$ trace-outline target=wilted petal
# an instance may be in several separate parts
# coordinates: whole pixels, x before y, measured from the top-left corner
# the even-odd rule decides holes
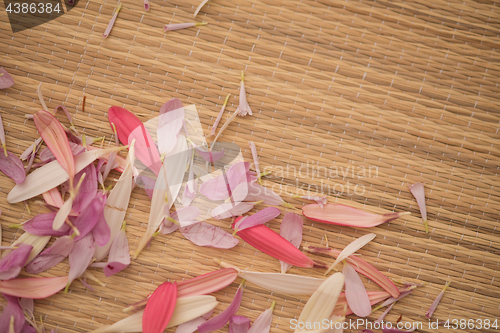
[[[239,112],[238,115],[240,116],[244,116],[247,114],[253,115],[249,105],[247,101],[244,80],[244,72],[242,72],[241,75],[240,93],[239,98],[239,104],[238,108]]]
[[[270,308],[266,310],[257,318],[252,326],[248,332],[249,333],[269,333],[270,331],[271,326],[273,317],[273,310],[276,303],[274,300]]]
[[[24,168],[24,166],[19,158],[11,152],[7,152],[7,156],[1,152],[0,157],[0,170],[3,172],[17,184],[21,184],[25,181],[26,175]]]
[[[31,278],[16,279],[3,281],[0,281],[0,292],[8,295],[25,298],[40,299],[46,298],[56,293],[64,288],[68,280],[67,275],[62,277],[53,277]]]
[[[347,310],[345,307],[347,305],[347,301],[345,295],[345,293],[341,293],[337,302],[336,308],[335,309],[333,313],[333,315],[340,316],[348,315],[353,313],[351,309],[347,306]],[[388,292],[382,291],[368,291],[367,293],[370,299],[370,302],[372,306],[386,299],[390,296]]]
[[[396,303],[392,303],[377,319],[374,323],[381,323],[385,317],[392,309],[395,304]]]
[[[243,289],[241,285],[240,285],[231,304],[222,312],[218,315],[209,320],[198,327],[198,331],[201,333],[207,333],[215,331],[220,329],[225,326],[234,315],[235,315],[239,308],[241,303],[243,293]]]
[[[425,193],[424,184],[419,182],[409,186],[410,191],[417,201],[425,227],[426,232],[428,232],[427,212],[426,210]]]
[[[158,149],[161,156],[164,156],[172,151],[176,145],[177,141],[177,137],[184,123],[185,111],[182,102],[178,99],[172,99],[163,105],[158,118],[157,133]]]
[[[205,246],[224,249],[228,249],[233,247],[237,245],[239,241],[233,236],[219,227],[210,224],[205,222],[198,222],[187,227],[179,229],[182,234],[188,239],[195,244],[199,246]]]
[[[210,135],[213,136],[215,135],[215,132],[219,123],[221,119],[231,94],[229,93],[226,97],[226,98],[220,111],[211,129],[211,131]]]
[[[166,219],[164,219],[162,224],[160,226],[160,233],[165,234],[169,234],[179,229],[179,225],[175,224],[170,221],[169,221]]]
[[[125,224],[124,222],[122,228],[113,241],[113,243],[110,249],[107,265],[104,268],[104,274],[108,277],[113,275],[117,273],[127,267],[130,263],[129,245],[125,230]]]
[[[325,274],[325,275],[329,273],[337,264],[356,252],[357,251],[361,248],[367,244],[376,237],[376,234],[372,233],[371,233],[360,237],[355,240],[346,246],[337,257],[337,258],[334,263],[330,266]]]
[[[367,228],[377,226],[383,223],[391,221],[404,215],[408,215],[411,213],[407,212],[389,213],[381,215],[369,213],[349,206],[338,204],[327,204],[322,207],[318,204],[310,204],[302,207],[303,215],[314,221],[330,224],[340,225],[363,228]]]
[[[70,183],[70,188],[73,189],[73,181],[75,174],[75,163],[72,151],[69,144],[67,135],[63,127],[55,117],[51,113],[44,110],[39,110],[34,115],[34,121],[38,131],[46,144],[54,155],[59,163],[68,174]]]
[[[144,7],[145,11],[149,11],[150,9],[150,7],[149,0],[144,0]]]
[[[289,212],[284,215],[282,222],[280,226],[280,236],[287,240],[294,246],[298,249],[302,241],[303,225],[303,220],[299,215]],[[281,265],[281,273],[286,273],[292,266],[292,265],[283,261],[280,261]]]
[[[0,328],[2,332],[9,333],[20,333],[25,324],[25,320],[24,313],[19,303],[18,298],[3,294],[3,297],[7,300],[7,304],[4,306],[4,310],[0,316]],[[13,331],[8,329],[11,323],[13,317]]]
[[[14,278],[18,276],[21,270],[25,265],[30,254],[33,248],[31,245],[24,244],[20,244],[20,246],[9,253],[3,257],[0,261],[0,280],[9,280]]]
[[[206,161],[210,163],[213,163],[217,161],[223,157],[225,153],[223,148],[222,151],[211,151],[213,150],[206,151],[199,147],[195,147],[195,149],[202,158]]]
[[[195,18],[199,12],[202,8],[209,0],[203,0],[200,4],[195,11],[194,16]]]
[[[85,237],[75,242],[72,252],[69,255],[69,262],[70,268],[68,277],[67,288],[68,288],[72,281],[81,276],[85,271],[90,264],[94,255],[95,247],[95,243],[92,234],[87,234]]]
[[[261,173],[258,160],[259,159],[258,156],[256,146],[254,142],[253,141],[249,141],[249,146],[251,150],[252,156],[254,162],[254,166],[256,171],[259,183],[262,184],[261,179]]]
[[[201,213],[199,208],[195,206],[190,206],[179,209],[171,214],[171,219],[175,220],[175,221],[179,222],[181,228],[182,227],[183,228],[193,224],[198,223],[197,219]]]
[[[229,333],[246,333],[249,331],[251,324],[250,319],[247,317],[235,315],[231,317],[229,324]]]
[[[11,87],[14,83],[14,81],[12,77],[4,68],[0,68],[0,89],[5,89]]]
[[[46,270],[58,264],[71,253],[74,245],[74,239],[70,236],[64,236],[57,239],[52,245],[52,246],[45,250],[32,260],[26,267],[26,272],[32,274],[36,274]]]
[[[77,241],[81,239],[91,232],[98,222],[103,215],[103,213],[106,203],[107,196],[101,193],[100,193],[95,196],[80,214],[73,222],[74,227],[80,231],[80,235],[76,236],[75,241]]]
[[[270,221],[280,215],[281,211],[277,208],[273,207],[267,207],[262,210],[250,216],[245,217],[235,224],[235,230],[241,231],[242,230],[264,224]]]
[[[247,182],[247,173],[251,164],[247,162],[238,162],[231,166],[228,171],[224,174],[217,177],[211,179],[203,183],[200,187],[199,191],[209,199],[212,200],[224,200],[230,197],[233,191],[239,184]]]
[[[2,144],[4,155],[7,156],[6,142],[4,128],[2,118],[0,114],[0,141]],[[2,77],[2,72],[0,70],[0,86],[3,75]]]
[[[345,279],[345,293],[348,304],[350,308],[357,316],[361,317],[365,317],[371,314],[371,306],[369,297],[361,279],[356,271],[349,264],[344,264],[343,272]]]
[[[107,38],[109,35],[113,27],[116,20],[118,14],[121,9],[122,5],[120,3],[116,9],[115,9],[108,25],[104,33],[103,34],[103,38]]]
[[[433,314],[441,300],[445,292],[451,283],[451,281],[448,281],[445,286],[434,301],[429,309],[426,313],[426,317],[429,319],[431,318]]]
[[[165,282],[156,289],[150,297],[143,314],[142,327],[144,333],[161,333],[166,329],[174,311],[176,305],[177,295],[177,287],[176,283]]]
[[[57,237],[67,235],[70,231],[71,228],[65,223],[60,229],[56,230],[52,228],[53,223],[56,213],[51,213],[39,214],[34,217],[23,224],[22,226],[25,231],[31,234],[39,236],[55,236]]]
[[[33,144],[32,144],[21,154],[20,159],[23,161],[28,159],[33,154],[34,150],[35,149],[35,153],[39,149],[42,138],[40,137],[38,138],[37,138]],[[36,149],[34,147],[34,145],[36,145]],[[47,149],[47,150],[51,151],[48,149]]]
[[[228,202],[220,205],[211,210],[211,214],[214,218],[219,220],[229,218],[235,216],[239,216],[249,211],[254,208],[256,202],[242,202],[236,203]]]

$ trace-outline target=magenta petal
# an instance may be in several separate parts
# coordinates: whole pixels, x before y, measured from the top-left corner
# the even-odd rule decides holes
[[[24,182],[26,176],[24,166],[21,161],[17,156],[10,152],[8,152],[8,157],[3,153],[0,154],[0,170],[3,172],[17,184],[20,184]]]
[[[184,228],[179,229],[182,234],[188,239],[195,244],[199,246],[205,246],[224,249],[228,249],[233,247],[238,244],[239,240],[233,236],[229,233],[220,228],[205,222],[199,222]]]
[[[73,251],[69,255],[69,260],[70,270],[69,270],[67,286],[71,285],[71,282],[82,275],[90,264],[94,255],[95,249],[95,243],[91,233],[88,233],[85,237],[74,243]]]
[[[240,231],[248,228],[266,223],[280,215],[281,211],[277,208],[273,207],[267,207],[262,210],[250,216],[246,217],[242,219],[235,225],[235,229]]]
[[[365,317],[371,314],[371,305],[369,297],[362,281],[357,272],[351,266],[344,262],[343,272],[345,279],[345,294],[349,307],[353,312],[355,314],[360,317]]]
[[[28,263],[25,268],[27,273],[36,274],[46,270],[58,264],[71,253],[74,245],[74,239],[70,236],[64,236],[59,238],[54,242],[52,246],[45,250]]]
[[[34,299],[28,298],[19,298],[19,303],[24,312],[28,313],[29,314],[34,314]]]
[[[229,169],[225,174],[226,177],[223,175],[213,178],[203,183],[200,187],[199,191],[209,199],[212,200],[224,200],[229,198],[233,190],[241,183],[247,183],[247,173],[250,166],[250,162],[238,162],[230,167]]]
[[[4,68],[0,68],[0,89],[5,89],[11,87],[14,83],[14,81],[12,77]]]
[[[56,213],[50,213],[40,214],[34,217],[23,224],[23,229],[27,232],[34,235],[41,236],[57,236],[55,237],[63,236],[68,234],[71,228],[65,223],[61,228],[57,230],[53,230],[52,226]]]
[[[201,147],[196,147],[195,149],[200,156],[206,161],[212,163],[216,162],[217,161],[223,157],[225,153],[223,148],[222,151],[206,151],[200,148]]]
[[[41,161],[44,162],[50,162],[56,159],[52,152],[51,151],[47,146],[46,148],[42,149],[39,156]],[[73,142],[69,141],[69,145],[71,150],[73,154],[73,156],[76,156],[86,151],[86,149],[82,146]],[[75,178],[78,179],[80,178]]]
[[[197,219],[201,213],[199,208],[195,206],[190,206],[179,209],[171,214],[171,218],[179,222],[181,228],[182,227],[186,227],[193,224],[198,223]]]
[[[193,333],[197,331],[198,327],[206,321],[203,317],[199,317],[179,325],[176,330],[175,333]]]
[[[78,193],[73,202],[73,210],[78,213],[84,212],[91,201],[96,197],[97,191],[97,176],[96,169],[93,162],[86,167],[75,175],[75,179],[79,180],[85,172],[86,175],[81,185]]]
[[[236,316],[231,317],[229,325],[229,333],[246,333],[249,331],[251,324],[250,319],[246,317],[242,316],[234,315]]]
[[[130,263],[129,245],[124,226],[119,232],[114,239],[109,252],[108,261],[107,265],[104,268],[104,274],[108,277],[113,275],[117,273],[127,267]]]
[[[289,212],[284,215],[280,228],[280,235],[287,240],[298,249],[302,241],[303,227],[303,220],[299,215]],[[281,272],[286,273],[292,266],[292,265],[283,261],[280,261],[281,265]]]
[[[109,226],[107,223],[103,214],[101,214],[96,224],[92,230],[92,234],[97,245],[102,247],[106,245],[107,244],[109,240],[111,235],[111,231]]]
[[[96,196],[95,196],[80,214],[73,222],[74,226],[79,230],[80,234],[79,236],[76,236],[75,241],[79,240],[86,236],[96,225],[103,214],[106,203],[107,196],[101,193],[100,193]]]
[[[10,333],[9,328],[11,320],[11,317],[14,317],[14,333],[20,333],[24,326],[25,322],[25,317],[22,309],[20,305],[17,297],[10,296],[8,295],[2,294],[7,301],[7,303],[4,307],[4,309],[0,317],[0,326],[1,332]]]
[[[229,306],[221,313],[215,317],[209,320],[198,327],[198,331],[201,333],[207,333],[219,330],[227,324],[231,318],[235,315],[239,308],[241,303],[242,298],[243,290],[242,286],[240,286],[237,291],[233,300]]]
[[[6,255],[0,260],[0,280],[9,280],[14,278],[18,276],[21,270],[24,266],[33,248],[31,245],[20,243],[19,247],[10,252]]]
[[[216,207],[210,212],[214,218],[219,220],[229,218],[235,216],[239,216],[249,211],[254,208],[255,203],[251,202],[241,202],[237,203],[227,202]]]

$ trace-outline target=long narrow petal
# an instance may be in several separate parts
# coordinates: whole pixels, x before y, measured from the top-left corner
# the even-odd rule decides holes
[[[247,317],[235,315],[231,317],[229,324],[229,333],[248,333],[249,330],[251,325],[250,319]]]
[[[412,185],[409,186],[410,191],[417,201],[423,221],[424,221],[426,233],[428,231],[427,212],[426,208],[425,195],[424,183],[417,182]]]
[[[253,141],[249,141],[249,146],[251,150],[252,156],[254,163],[254,167],[258,177],[259,183],[262,184],[261,179],[261,173],[259,163],[259,159],[255,143]]]
[[[198,223],[190,225],[184,228],[179,229],[182,234],[188,239],[195,244],[199,246],[205,246],[226,249],[232,248],[238,244],[238,239],[233,236],[229,233],[219,227],[210,224],[206,222],[198,222]]]
[[[218,303],[215,297],[203,295],[204,296],[194,296],[178,298],[176,302],[175,309],[169,322],[167,328],[176,326],[201,316],[215,308]],[[144,310],[132,314],[131,316],[125,318],[110,326],[104,327],[98,329],[93,333],[125,333],[142,332],[142,325]]]
[[[2,144],[4,155],[7,156],[6,142],[4,128],[2,118],[0,114],[0,141]],[[5,75],[2,75],[2,74],[1,70],[4,70],[2,69],[0,69],[0,87],[1,85],[2,79],[3,79]]]
[[[326,275],[330,271],[340,262],[344,260],[351,255],[367,244],[376,237],[376,234],[372,233],[371,233],[360,237],[355,240],[346,246],[340,253],[335,261],[329,268],[325,274]]]
[[[2,314],[0,316],[0,328],[2,332],[9,333],[20,333],[25,323],[25,318],[24,313],[20,305],[17,297],[13,297],[8,295],[2,295],[7,299],[7,303],[4,307]]]
[[[68,174],[70,182],[70,188],[72,188],[73,181],[75,174],[75,163],[72,151],[69,144],[67,135],[63,127],[55,117],[51,113],[44,110],[39,110],[34,114],[33,119],[38,131],[46,144],[54,155],[59,163]]]
[[[335,273],[323,282],[320,286],[309,299],[303,309],[297,322],[302,324],[319,322],[330,317],[337,302],[344,283],[344,277],[342,273]],[[298,328],[295,332],[299,332]]]
[[[135,157],[135,153],[134,143],[131,143],[127,157],[127,164],[123,172],[112,191],[110,193],[104,209],[104,218],[110,230],[110,234],[108,242],[102,246],[98,244],[96,248],[95,255],[96,261],[102,261],[107,255],[114,239],[120,230],[129,204],[132,189],[133,175],[133,168]]]
[[[19,158],[11,152],[7,152],[7,157],[2,152],[0,155],[0,170],[17,184],[21,184],[26,180],[26,175],[23,164]]]
[[[64,288],[68,280],[67,275],[62,277],[51,277],[29,278],[17,279],[2,281],[0,281],[0,292],[8,295],[25,298],[40,299],[46,298],[56,293]]]
[[[116,106],[112,106],[108,111],[108,119],[110,124],[114,124],[116,128],[118,137],[122,144],[127,145],[135,139],[135,153],[137,158],[147,167],[157,175],[162,165],[159,153],[155,143],[143,124],[138,117],[126,109]]]
[[[50,162],[56,159],[56,158],[48,146],[41,151],[39,157],[42,162]],[[87,150],[82,146],[73,142],[69,141],[70,148],[73,154],[73,156],[77,156]]]
[[[53,222],[52,226],[54,230],[59,230],[63,226],[71,211],[74,198],[71,195],[64,203],[57,212]]]
[[[303,222],[302,218],[298,215],[292,212],[289,212],[284,215],[282,222],[280,226],[280,236],[287,240],[294,246],[298,249],[302,241],[303,226]],[[280,261],[281,265],[281,273],[286,273],[292,266],[292,265],[283,261]]]
[[[161,156],[164,156],[173,150],[177,143],[177,138],[184,123],[185,111],[182,102],[178,99],[172,99],[166,103],[161,107],[156,131],[158,144],[158,149]]]
[[[52,227],[53,223],[56,213],[52,212],[52,213],[39,214],[34,217],[23,224],[22,227],[25,231],[31,234],[39,236],[55,236],[57,237],[66,235],[70,232],[70,228],[66,223],[59,229],[55,231]]]
[[[108,277],[113,275],[119,272],[128,266],[130,263],[129,245],[125,230],[125,222],[120,231],[115,238],[109,252],[108,260],[107,264],[104,268],[104,274]]]
[[[70,236],[64,236],[57,239],[52,245],[52,246],[45,250],[32,260],[25,268],[28,273],[32,274],[36,274],[46,270],[58,264],[71,253],[74,245],[74,239]]]
[[[369,213],[349,206],[338,204],[327,204],[322,207],[318,204],[310,204],[302,207],[303,215],[314,221],[330,224],[340,225],[363,228],[367,228],[376,226],[386,222],[388,222],[411,213],[407,212],[389,213],[381,215]]]
[[[396,303],[392,303],[377,319],[374,323],[381,323],[385,317],[392,309],[395,304]]]
[[[16,241],[13,242],[11,246],[14,247],[18,246],[20,244],[27,244],[32,246],[33,248],[29,256],[27,261],[28,263],[40,253],[45,247],[49,241],[51,237],[49,236],[41,236],[33,235],[25,231]],[[1,254],[3,258],[9,251],[5,251]]]
[[[348,304],[350,308],[357,316],[361,317],[365,317],[371,314],[371,306],[369,297],[362,281],[357,272],[348,264],[344,264],[343,272],[345,279],[345,293]]]
[[[276,302],[274,300],[270,308],[266,310],[257,318],[252,326],[248,332],[249,333],[269,333],[270,331],[271,326],[273,317],[273,310]]]
[[[231,304],[222,312],[217,316],[212,318],[204,323],[197,328],[200,333],[208,333],[219,330],[227,324],[231,318],[235,315],[239,308],[241,303],[243,293],[243,289],[241,285],[240,285]]]
[[[236,269],[239,277],[260,287],[271,291],[277,293],[288,295],[294,295],[305,296],[312,295],[325,280],[322,278],[317,278],[292,274],[271,273],[265,272],[257,272],[242,270],[225,262],[218,262],[223,267]]]
[[[254,202],[242,202],[236,203],[228,202],[220,205],[211,210],[211,214],[214,218],[219,220],[229,218],[235,216],[239,216],[249,211],[254,208],[255,204]]]
[[[230,96],[231,94],[229,93],[226,97],[226,98],[216,119],[211,129],[210,135],[215,137],[215,133],[218,125],[223,115],[227,104]]]
[[[181,227],[186,227],[188,226],[199,222],[197,219],[201,213],[199,208],[195,206],[189,206],[177,210],[171,214],[171,218],[179,223]]]
[[[83,274],[90,264],[94,255],[95,247],[95,243],[92,234],[87,234],[85,237],[75,242],[73,249],[69,255],[69,262],[70,268],[68,276],[67,289],[72,281],[79,277]]]
[[[5,89],[11,87],[14,83],[14,81],[12,77],[4,68],[0,68],[0,89]]]
[[[250,183],[243,183],[238,185],[233,192],[233,198],[235,202],[250,201],[258,201],[262,200],[264,204],[269,205],[286,205],[281,197],[276,193],[258,184],[252,182]]]
[[[64,203],[61,194],[58,189],[57,187],[56,187],[42,194],[45,201],[47,205],[49,205],[53,207],[60,208]]]
[[[120,3],[116,9],[115,9],[108,25],[104,33],[103,34],[103,38],[107,38],[109,35],[113,27],[116,20],[118,14],[121,9],[122,5]]]
[[[186,138],[182,134],[178,134],[177,142],[174,148],[164,159],[165,168],[167,177],[168,186],[168,192],[169,208],[171,208],[174,202],[178,196],[180,192],[185,174],[187,164],[191,155],[189,149]]]
[[[238,185],[242,183],[246,183],[247,175],[250,166],[250,162],[238,162],[231,166],[227,172],[223,175],[213,178],[203,183],[200,187],[199,191],[209,199],[214,201],[219,200],[224,200],[229,198],[232,192]]]
[[[278,208],[272,207],[267,207],[250,216],[246,217],[235,224],[235,229],[239,231],[267,223],[281,214],[281,212]]]
[[[81,235],[76,236],[75,241],[81,239],[91,232],[96,225],[103,214],[104,209],[106,204],[107,198],[105,194],[99,193],[94,198],[85,208],[78,216],[73,222],[74,227],[78,229]]]
[[[165,282],[156,289],[150,297],[143,314],[142,327],[144,333],[162,333],[167,327],[175,308],[177,297],[177,287],[176,283]]]
[[[434,301],[429,309],[426,313],[426,317],[430,319],[440,302],[445,292],[451,283],[451,281],[448,281],[445,286]]]
[[[30,254],[33,248],[31,245],[24,244],[20,244],[20,246],[9,253],[0,260],[0,280],[9,280],[14,278],[18,276],[21,270],[25,265]]]
[[[399,289],[395,286],[393,282],[389,279],[381,272],[376,268],[361,258],[355,255],[351,255],[345,259],[358,273],[362,274],[373,281],[385,290],[390,293],[392,297],[399,297],[400,293]],[[341,252],[341,251],[328,248],[314,247],[308,246],[304,246],[304,250],[313,253],[317,253],[329,255],[335,258],[337,258]]]
[[[79,188],[78,194],[76,196],[73,203],[73,210],[78,213],[82,213],[90,203],[96,197],[97,193],[97,176],[96,169],[93,162],[86,167],[82,170],[77,173],[74,179],[80,179],[85,173],[85,177]],[[114,151],[110,154],[116,154]]]
[[[224,149],[220,151],[211,151],[213,150],[206,151],[202,149],[199,147],[195,147],[196,152],[206,161],[210,163],[213,163],[217,161],[222,158],[225,154]]]
[[[176,333],[192,333],[196,332],[198,327],[206,321],[203,317],[199,317],[182,324],[178,326],[175,332]]]
[[[340,316],[348,315],[354,313],[347,305],[347,300],[345,296],[345,293],[341,293],[337,302],[337,304],[333,312],[333,315]],[[389,293],[382,291],[367,291],[368,295],[370,299],[370,303],[372,306],[390,297]],[[347,309],[344,307],[347,306]]]
[[[209,0],[203,0],[199,5],[195,11],[194,16],[195,18],[199,12],[202,8]]]
[[[34,150],[35,150],[36,153],[40,147],[40,142],[41,144],[42,138],[40,137],[36,139],[34,143],[29,146],[20,156],[20,159],[23,161],[27,160],[32,155]],[[35,147],[36,144],[36,149]]]
[[[10,203],[15,203],[27,200],[50,190],[60,185],[69,179],[68,175],[58,162],[59,161],[53,161],[37,169],[28,175],[23,183],[15,186],[9,193],[6,200]],[[108,149],[96,149],[85,152],[75,157],[75,170],[77,173],[101,156],[108,154],[113,151],[117,151],[124,148],[110,148]]]

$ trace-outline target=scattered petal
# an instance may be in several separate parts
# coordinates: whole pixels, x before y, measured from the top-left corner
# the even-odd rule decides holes
[[[5,89],[11,87],[14,83],[14,81],[12,77],[4,68],[0,68],[0,89]]]
[[[239,241],[233,236],[219,227],[210,224],[205,222],[198,222],[187,227],[179,229],[182,234],[188,239],[195,244],[199,246],[204,246],[224,249],[228,249],[233,247],[237,245]]]
[[[252,326],[248,332],[249,333],[269,333],[270,331],[271,326],[273,317],[273,310],[275,306],[276,302],[274,300],[270,308],[266,310],[257,318]]]
[[[121,229],[115,238],[109,252],[108,260],[107,264],[104,268],[104,274],[109,277],[119,272],[128,266],[130,263],[129,245],[125,230],[125,221]]]
[[[292,196],[295,198],[299,198],[314,201],[322,208],[327,204],[327,196],[308,196],[310,195],[304,196],[300,196],[296,195],[298,196]]]
[[[0,154],[0,170],[7,176],[13,180],[17,184],[21,184],[25,181],[26,175],[23,163],[21,161],[17,156],[10,152],[7,152],[7,157],[4,153]]]
[[[158,119],[157,132],[158,149],[161,156],[164,156],[170,153],[175,147],[177,143],[177,137],[184,123],[185,111],[182,102],[178,99],[172,99],[164,104],[160,109],[160,113]]]
[[[0,280],[9,280],[14,278],[18,276],[21,270],[25,265],[30,254],[33,248],[31,245],[24,244],[20,244],[17,248],[13,250],[2,258],[0,261]]]
[[[425,199],[425,193],[424,184],[422,183],[418,182],[411,185],[409,187],[410,191],[417,201],[423,221],[424,221],[426,233],[428,233],[428,228],[427,215]]]
[[[182,324],[178,326],[175,332],[176,333],[193,333],[197,331],[198,326],[199,326],[205,322],[207,320],[201,317],[199,317]]]
[[[211,212],[212,217],[219,220],[242,215],[253,209],[256,203],[254,202],[240,202],[238,203],[228,202],[220,205],[214,208]]]
[[[244,116],[247,114],[253,115],[249,105],[247,101],[244,80],[244,73],[242,70],[241,77],[240,90],[238,111],[239,109],[238,115],[240,116]]]
[[[251,150],[252,156],[254,162],[254,166],[256,171],[259,183],[262,185],[261,177],[261,173],[258,160],[259,159],[258,156],[256,146],[254,142],[253,141],[249,141],[249,146]]]
[[[72,251],[69,255],[69,263],[70,267],[66,289],[77,278],[83,274],[90,264],[94,255],[95,249],[95,243],[92,234],[87,234],[85,237],[77,241],[75,241],[74,246]]]
[[[231,304],[222,312],[218,315],[212,318],[201,325],[198,328],[199,333],[208,333],[219,330],[227,324],[231,318],[235,315],[239,308],[241,303],[243,292],[242,284],[240,285]]]
[[[2,144],[3,150],[6,157],[8,156],[6,146],[6,142],[4,128],[2,118],[0,114],[0,141]],[[2,75],[2,71],[3,69],[4,68],[0,69],[0,85],[1,87],[2,80],[2,78],[6,75]]]
[[[375,235],[377,234],[371,233],[360,237],[355,240],[346,246],[340,253],[334,263],[330,266],[325,274],[325,275],[329,273],[338,263],[344,260],[351,255],[367,244],[377,236]]]
[[[199,147],[195,147],[195,149],[200,156],[206,161],[210,163],[214,163],[223,157],[225,153],[223,148],[222,151],[211,151],[213,150],[206,151]]]
[[[31,261],[25,268],[27,273],[36,274],[46,270],[58,264],[71,253],[74,245],[74,239],[70,236],[64,236],[57,239],[52,245],[52,246],[42,252]]]
[[[86,167],[82,170],[76,174],[75,179],[81,179],[84,173],[85,175],[84,179],[80,186],[78,193],[75,198],[73,202],[73,210],[78,213],[83,212],[94,199],[97,194],[97,176],[96,169],[93,162]]]
[[[247,317],[235,315],[231,317],[229,324],[229,333],[246,333],[249,331],[251,324],[250,319]]]
[[[199,208],[195,206],[190,206],[179,209],[171,214],[171,219],[175,220],[176,221],[180,224],[180,227],[186,227],[193,224],[198,223],[197,219],[201,213]]]
[[[200,187],[199,191],[209,199],[214,201],[221,200],[226,200],[231,196],[232,192],[239,184],[243,183],[247,184],[247,173],[250,166],[250,162],[239,162],[232,165],[226,173],[216,177],[208,180],[203,183]],[[243,201],[242,199],[237,201]]]
[[[378,318],[374,323],[381,323],[385,317],[392,309],[395,304],[396,303],[392,303]]]
[[[149,11],[150,9],[150,7],[149,0],[144,0],[144,7],[145,11]]]
[[[200,4],[195,11],[194,16],[195,18],[199,12],[202,8],[209,0],[203,0]]]
[[[298,249],[302,241],[303,226],[303,222],[302,218],[298,215],[292,212],[289,212],[284,215],[282,222],[280,226],[280,236],[281,236],[288,241]],[[281,273],[286,273],[292,266],[292,265],[283,261],[280,261],[281,265]]]
[[[108,25],[104,33],[103,34],[103,38],[107,38],[109,35],[113,27],[116,20],[118,14],[121,9],[122,5],[120,3],[116,9],[115,9]]]
[[[239,185],[234,189],[233,194],[233,199],[235,202],[250,201],[257,201],[262,200],[264,204],[269,205],[286,205],[281,197],[276,193],[258,184],[253,182],[243,183]]]
[[[103,215],[103,213],[106,203],[107,196],[99,192],[78,216],[73,222],[74,227],[78,230],[80,234],[76,236],[75,241],[77,241],[81,239],[91,232],[98,222]]]
[[[241,231],[246,229],[267,223],[281,214],[281,212],[278,208],[272,207],[267,207],[262,210],[250,216],[247,216],[239,220],[238,223],[235,223],[235,230]]]
[[[62,277],[48,277],[32,278],[14,279],[12,280],[0,281],[0,291],[1,293],[17,297],[37,299],[41,299],[46,298],[56,293],[64,288],[68,280],[67,275]]]
[[[32,246],[33,248],[29,256],[27,261],[28,263],[40,253],[45,247],[49,241],[51,237],[49,236],[41,236],[33,235],[27,232],[25,232],[15,241],[11,245],[12,247],[16,247],[20,244],[27,244]],[[3,255],[7,255],[5,251]]]
[[[176,306],[177,294],[177,287],[176,283],[165,282],[156,289],[150,297],[143,314],[142,327],[144,333],[162,333],[167,327]]]
[[[345,296],[345,293],[341,293],[337,302],[337,304],[333,313],[333,315],[339,316],[343,316],[348,315],[353,313],[351,309],[349,308],[347,304],[347,300]],[[382,291],[368,291],[368,297],[369,295],[371,305],[377,304],[378,303],[386,299],[390,296],[388,292]],[[347,306],[347,309],[344,307]]]
[[[345,294],[347,301],[347,303],[352,311],[359,317],[365,317],[371,314],[371,306],[369,297],[362,281],[358,274],[349,264],[345,263],[343,268],[343,272],[345,279]]]
[[[211,133],[210,134],[211,136],[215,136],[215,132],[219,123],[221,119],[231,94],[229,93],[226,97],[226,98],[220,111],[211,129]]]
[[[51,213],[39,214],[34,217],[23,224],[22,226],[25,231],[31,234],[39,236],[57,236],[55,237],[63,236],[68,234],[71,228],[65,223],[60,229],[56,230],[53,229],[52,226],[56,213]]]
[[[439,294],[432,304],[428,311],[426,312],[426,316],[429,320],[431,318],[433,314],[441,300],[445,292],[451,283],[451,281],[448,281],[443,289]]]
[[[0,327],[2,332],[9,333],[20,333],[24,326],[25,322],[25,318],[24,313],[20,305],[17,297],[7,295],[3,295],[7,302],[1,315],[0,316]]]

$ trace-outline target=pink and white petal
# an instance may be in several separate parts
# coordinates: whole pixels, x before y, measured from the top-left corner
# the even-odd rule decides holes
[[[179,228],[180,232],[188,239],[198,246],[204,246],[224,249],[228,249],[233,247],[238,244],[239,240],[233,236],[229,233],[222,229],[205,222],[199,222],[184,228]]]
[[[220,329],[225,326],[236,313],[240,306],[242,298],[243,291],[243,287],[240,285],[231,304],[222,312],[218,315],[207,321],[198,327],[198,331],[201,333],[209,333]]]
[[[179,222],[181,228],[182,227],[186,227],[193,224],[200,222],[197,220],[201,212],[199,208],[195,206],[189,206],[179,209],[171,214],[171,218]]]
[[[8,280],[16,278],[26,263],[28,259],[33,248],[33,246],[26,244],[20,243],[19,247],[10,252],[6,255],[0,260],[0,280]]]
[[[216,201],[217,200],[225,200],[229,198],[233,191],[239,184],[247,182],[247,173],[250,166],[250,162],[238,162],[230,167],[228,171],[224,174],[206,181],[201,185],[199,190],[201,194],[205,195],[208,199]]]
[[[206,322],[206,319],[202,318],[203,317],[199,317],[185,323],[179,325],[176,330],[175,333],[193,333],[197,331],[198,327],[199,326]]]
[[[246,333],[249,331],[251,324],[250,319],[247,317],[235,315],[230,319],[229,326],[229,333]]]
[[[344,265],[343,272],[345,279],[345,294],[348,304],[350,308],[357,316],[361,317],[365,317],[371,314],[371,306],[370,299],[365,288],[363,283],[357,272],[351,266],[346,263]]]
[[[95,249],[95,242],[91,233],[88,233],[85,237],[74,243],[73,249],[69,256],[69,262],[70,268],[69,272],[68,277],[67,287],[77,278],[83,274],[90,264],[94,255]]]
[[[240,220],[235,226],[235,229],[239,230],[239,231],[259,225],[266,223],[275,218],[281,214],[281,212],[278,208],[274,207],[267,207],[262,210],[252,215]]]
[[[220,205],[214,208],[211,212],[211,216],[219,220],[229,218],[235,216],[239,216],[249,211],[255,207],[255,203],[251,202],[242,202],[236,203],[228,202]]]
[[[17,156],[10,152],[9,151],[7,156],[2,152],[0,155],[0,170],[7,176],[13,180],[17,184],[22,184],[26,177],[24,166],[21,160]]]
[[[110,250],[108,258],[108,262],[104,269],[104,274],[109,277],[119,272],[128,266],[130,263],[129,245],[125,230],[125,223],[122,228],[113,241]]]
[[[287,240],[293,245],[298,249],[302,241],[303,227],[303,222],[302,218],[298,215],[292,212],[289,212],[284,215],[282,222],[280,226],[280,235]],[[292,266],[292,265],[283,261],[280,261],[281,265],[281,273],[286,273]]]
[[[12,77],[4,68],[0,68],[0,89],[5,89],[11,87],[14,83],[14,81]]]

